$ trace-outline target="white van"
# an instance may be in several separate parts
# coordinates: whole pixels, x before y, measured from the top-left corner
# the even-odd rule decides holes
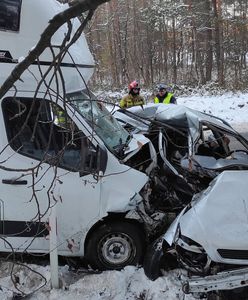
[[[46,71],[51,67],[52,51],[47,50],[25,71],[12,89],[8,91],[0,101],[0,126],[1,130],[0,149],[0,182],[1,186],[0,201],[0,251],[43,253],[49,252],[49,231],[48,220],[51,206],[57,205],[57,224],[58,254],[68,256],[86,256],[94,267],[102,269],[119,269],[129,264],[136,264],[142,258],[144,243],[147,233],[152,230],[154,223],[145,211],[143,199],[140,192],[147,185],[148,177],[144,171],[139,171],[121,162],[127,161],[144,145],[153,156],[146,166],[146,171],[151,170],[156,161],[154,150],[148,140],[142,135],[130,136],[109,113],[101,103],[94,100],[85,85],[91,76],[94,68],[94,62],[83,35],[69,50],[64,56],[59,69],[56,64],[47,75]],[[0,0],[0,87],[17,64],[36,43],[51,18],[65,7],[54,0]],[[63,26],[53,38],[52,44],[55,55],[67,32],[67,27]],[[75,19],[72,23],[74,33],[80,22]],[[41,77],[44,79],[40,85]]]

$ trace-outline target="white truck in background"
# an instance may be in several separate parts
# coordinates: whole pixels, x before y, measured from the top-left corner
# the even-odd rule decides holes
[[[142,259],[145,239],[156,225],[152,209],[148,214],[145,208],[145,202],[140,192],[145,189],[149,179],[147,175],[156,164],[156,153],[149,140],[140,134],[130,136],[109,113],[101,103],[95,100],[85,85],[93,74],[94,62],[83,34],[67,51],[57,69],[56,65],[48,72],[54,57],[57,53],[68,29],[66,25],[58,30],[52,39],[52,48],[44,51],[0,101],[0,125],[1,129],[0,150],[0,183],[1,187],[0,202],[0,252],[18,252],[47,253],[49,249],[49,230],[47,223],[51,207],[56,204],[57,212],[57,226],[58,254],[65,256],[86,256],[93,267],[101,269],[119,269],[129,264],[136,264]],[[27,56],[29,50],[36,45],[43,31],[52,17],[66,8],[55,0],[0,0],[0,87],[22,58]],[[141,171],[122,163],[140,151],[141,146],[146,147],[150,158]],[[72,34],[79,27],[79,21],[74,18]]]

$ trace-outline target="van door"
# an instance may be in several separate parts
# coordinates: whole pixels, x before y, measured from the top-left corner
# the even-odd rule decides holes
[[[56,205],[57,211],[57,229],[60,254],[68,252],[78,252],[81,238],[86,234],[88,230],[99,218],[100,198],[100,181],[98,177],[99,171],[105,172],[107,156],[102,157],[99,163],[99,153],[104,153],[79,130],[77,126],[63,109],[56,104],[43,100],[27,98],[5,98],[2,103],[2,110],[3,118],[0,125],[7,130],[2,130],[0,179],[1,189],[0,201],[1,215],[1,234],[4,238],[0,243],[0,250],[9,249],[41,252],[50,249],[48,240],[49,230],[48,220],[51,206]]]

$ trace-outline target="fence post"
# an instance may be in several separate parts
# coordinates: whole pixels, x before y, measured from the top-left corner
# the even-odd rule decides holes
[[[51,207],[49,220],[50,234],[49,238],[50,244],[50,252],[49,250],[50,256],[51,283],[51,287],[57,289],[59,288],[59,284],[58,267],[58,260],[57,241],[57,220],[56,207],[57,203]]]

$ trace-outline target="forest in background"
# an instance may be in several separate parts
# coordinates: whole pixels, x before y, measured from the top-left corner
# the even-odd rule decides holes
[[[248,71],[247,67],[248,51],[248,0],[234,1],[230,0],[112,0],[97,9],[85,33],[96,63],[95,73],[91,81],[94,87],[116,89],[125,87],[127,83],[135,79],[139,81],[144,87],[149,88],[160,82],[164,82],[172,87],[183,85],[195,87],[210,84],[215,87],[234,90],[244,90],[248,88]]]

